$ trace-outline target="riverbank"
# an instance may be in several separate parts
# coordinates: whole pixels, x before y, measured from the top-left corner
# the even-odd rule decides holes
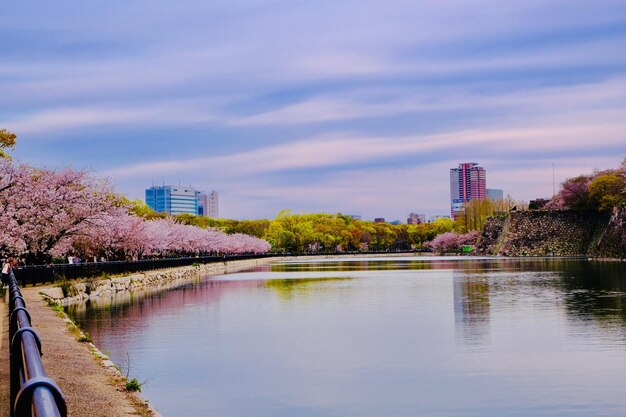
[[[158,417],[140,397],[124,389],[124,382],[119,373],[108,370],[101,365],[102,361],[94,356],[87,343],[79,343],[64,317],[58,315],[44,301],[39,293],[39,288],[30,288],[22,289],[22,294],[33,320],[33,326],[42,339],[42,361],[48,375],[58,383],[65,397],[68,408],[68,417],[90,416],[94,417],[129,416],[147,416]],[[9,417],[9,371],[8,328],[7,320],[3,320],[2,333],[2,341],[0,345],[0,380],[2,388],[0,394],[0,417]],[[2,303],[3,319],[8,312],[6,303]]]
[[[74,282],[64,282],[59,285],[41,289],[41,293],[48,298],[62,305],[66,305],[81,302],[89,299],[94,300],[112,297],[118,293],[151,290],[164,290],[182,285],[200,276],[217,275],[249,269],[282,258],[260,258],[255,259],[228,261],[216,263],[199,264],[194,266],[187,266],[132,274],[114,278],[96,278],[85,280],[78,280]]]
[[[101,300],[114,299],[119,294],[126,294],[138,291],[161,291],[187,284],[201,276],[225,274],[249,269],[275,261],[286,261],[336,258],[338,255],[310,255],[312,256],[286,257],[273,257],[230,261],[215,263],[199,264],[195,266],[187,266],[132,274],[114,278],[100,279],[78,280],[74,282],[66,282],[39,290],[46,297],[64,306],[90,300]],[[378,257],[419,256],[423,254],[411,252],[407,253],[384,253],[374,255]],[[363,257],[363,254],[345,254],[346,258]]]
[[[80,332],[65,314],[50,307],[42,293],[47,291],[58,292],[62,287],[44,288],[37,286],[21,289],[29,312],[33,319],[33,326],[42,339],[42,361],[48,375],[59,384],[67,402],[69,417],[80,417],[84,416],[101,417],[144,416],[161,417],[151,406],[136,393],[125,390],[125,379],[116,367],[88,341],[79,342],[77,336]],[[2,338],[0,346],[0,417],[9,417],[9,360],[8,339],[7,306],[3,299],[0,303],[2,310],[0,322],[2,330]],[[138,284],[137,289],[159,288],[165,285],[175,283],[176,279],[166,279],[162,282],[157,282],[157,278],[176,277],[182,278],[193,273],[197,276],[199,268],[187,267],[140,274],[148,276],[143,285]],[[215,264],[203,269],[203,273],[220,274],[253,267],[262,262],[240,261],[232,261],[232,263]],[[108,288],[121,289],[121,285],[112,285],[109,281]],[[269,262],[272,258],[253,261]],[[128,280],[129,276],[113,280]]]

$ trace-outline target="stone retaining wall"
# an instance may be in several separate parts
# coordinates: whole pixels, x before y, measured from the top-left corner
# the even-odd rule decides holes
[[[96,299],[111,296],[119,292],[147,289],[162,289],[182,285],[202,275],[222,274],[251,268],[278,259],[276,258],[255,259],[203,264],[196,267],[190,266],[139,273],[117,278],[89,280],[42,289],[40,292],[44,295],[63,305],[71,304],[89,299]]]
[[[626,259],[626,208],[615,208],[606,222],[606,226],[603,227],[598,231],[596,239],[593,241],[589,251],[590,256],[598,258],[615,258]]]
[[[477,253],[488,255],[521,256],[580,256],[588,253],[596,228],[600,226],[598,217],[569,211],[540,211],[511,212],[506,223],[499,219],[488,219],[485,228],[477,245]]]
[[[493,217],[487,219],[479,240],[476,245],[475,252],[478,254],[483,254],[494,255],[499,253],[499,249],[502,243],[501,238],[504,236],[503,231],[509,222],[509,218]]]

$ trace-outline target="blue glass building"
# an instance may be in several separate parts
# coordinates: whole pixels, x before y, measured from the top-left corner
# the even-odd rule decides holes
[[[157,212],[163,212],[172,215],[176,215],[185,213],[198,215],[198,204],[197,193],[194,188],[187,186],[177,186],[165,185],[163,186],[154,186],[145,190],[145,200],[147,205],[153,210]]]

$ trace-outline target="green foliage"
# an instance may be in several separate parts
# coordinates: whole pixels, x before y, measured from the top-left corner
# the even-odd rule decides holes
[[[421,249],[423,243],[442,233],[453,230],[453,222],[449,219],[439,219],[432,223],[414,225],[381,223],[376,223],[357,220],[342,214],[314,213],[295,214],[288,210],[282,210],[274,220],[246,220],[218,219],[186,214],[176,215],[176,220],[182,223],[204,228],[217,228],[229,234],[242,233],[267,240],[275,251],[285,253],[320,253],[342,251],[387,251]]]
[[[125,388],[127,391],[140,392],[143,384],[139,382],[140,381],[136,378],[127,379],[127,380],[125,384]]]
[[[64,297],[69,297],[77,295],[77,291],[73,284],[69,281],[65,280],[62,280],[57,286],[61,288],[63,293]]]
[[[128,207],[130,212],[138,216],[149,220],[168,217],[166,213],[158,213],[153,210],[145,203],[140,199],[136,199],[131,201],[124,197],[123,199],[125,204],[124,205]]]
[[[617,207],[622,206],[626,204],[626,157],[618,169],[612,169],[601,171],[597,171],[590,175],[582,175],[568,179],[561,184],[561,188],[558,194],[548,203],[552,208],[567,209],[592,212],[605,212]]]
[[[87,332],[84,331],[79,337],[78,335],[77,341],[83,343],[91,343],[92,341],[92,340],[90,336]]]
[[[13,133],[5,129],[0,129],[0,158],[11,159],[9,155],[6,153],[5,148],[12,149],[15,145],[17,136]]]
[[[282,211],[269,225],[267,231],[263,237],[270,243],[275,251],[293,253],[311,253],[345,251],[389,251],[419,249],[424,242],[443,232],[452,230],[452,221],[448,219],[440,219],[433,223],[413,225],[381,223],[376,223],[352,219],[351,217],[340,214],[317,213],[313,214],[294,214],[289,211]]]
[[[487,217],[498,216],[505,216],[513,207],[517,207],[518,210],[522,209],[526,209],[526,203],[514,201],[510,196],[503,200],[499,201],[486,199],[480,200],[473,200],[465,204],[462,211],[454,223],[454,231],[458,233],[465,233],[476,230],[483,230]]]
[[[45,299],[49,307],[55,312],[58,317],[62,318],[66,318],[67,316],[64,309],[62,305],[55,300],[51,298],[47,297],[45,297]],[[44,293],[39,293],[42,294]]]
[[[623,204],[626,200],[626,195],[625,190],[626,182],[624,177],[615,173],[609,173],[597,176],[589,185],[589,198],[590,202],[594,208],[599,211],[607,211],[618,205]]]
[[[265,219],[259,220],[245,220],[223,219],[211,218],[203,216],[198,216],[190,214],[182,214],[175,217],[179,222],[190,225],[203,228],[216,228],[228,234],[240,233],[260,238],[264,237],[270,225],[270,221]]]

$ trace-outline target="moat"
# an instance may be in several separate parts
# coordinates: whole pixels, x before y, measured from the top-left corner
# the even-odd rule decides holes
[[[143,387],[144,394],[165,417],[210,416],[230,417],[249,416],[482,416],[612,416],[626,413],[626,398],[622,393],[626,371],[626,263],[599,263],[576,259],[521,258],[410,257],[402,258],[356,258],[277,262],[246,272],[200,278],[187,285],[161,292],[118,296],[113,304],[104,300],[68,307],[68,312],[91,336],[95,344],[125,371],[130,360],[130,376],[149,381]]]

